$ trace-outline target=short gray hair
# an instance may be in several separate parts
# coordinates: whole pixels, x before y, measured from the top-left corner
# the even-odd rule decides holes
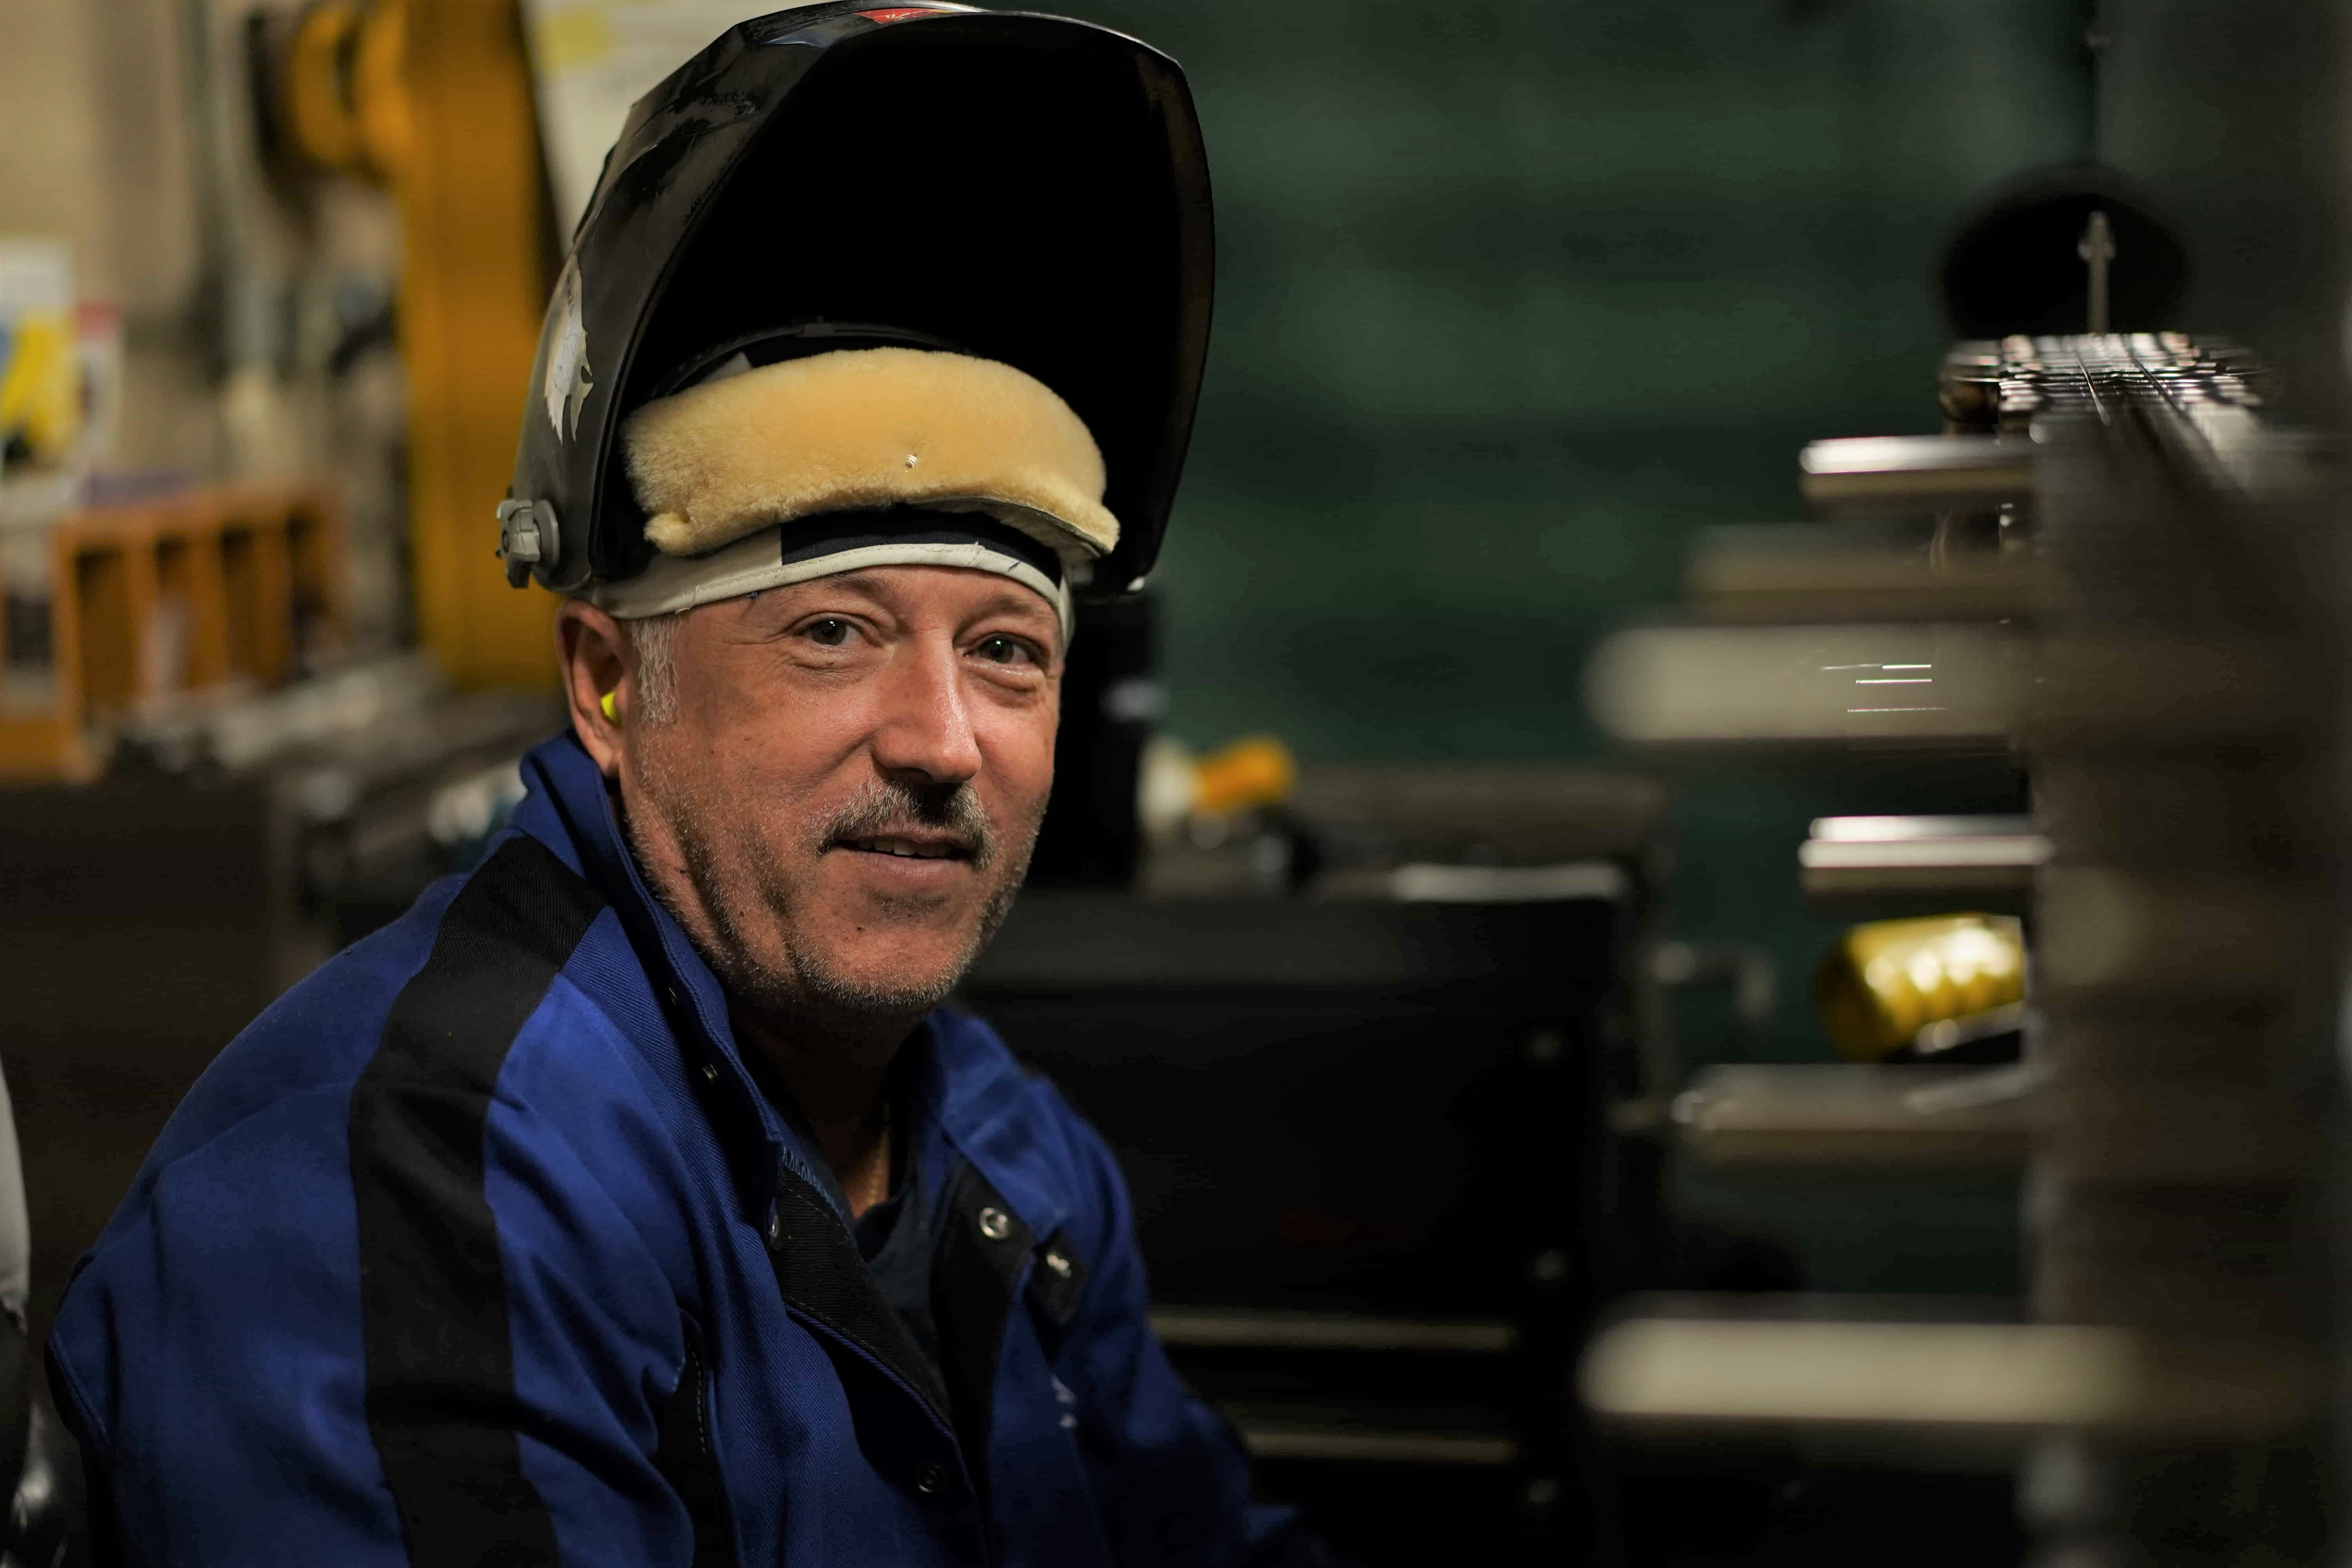
[[[635,663],[635,717],[646,724],[664,724],[677,717],[677,702],[674,649],[676,633],[685,613],[681,611],[625,621]]]

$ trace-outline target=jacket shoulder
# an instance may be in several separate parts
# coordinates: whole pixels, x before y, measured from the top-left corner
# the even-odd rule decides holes
[[[333,956],[273,1002],[222,1050],[193,1086],[152,1150],[143,1176],[210,1143],[248,1118],[284,1102],[329,1091],[346,1094],[368,1074],[435,1066],[400,1060],[401,1041],[430,1031],[436,1018],[464,1018],[477,1038],[504,1024],[502,1047],[519,1035],[603,904],[591,886],[532,838],[512,834],[473,872],[436,882],[400,918]],[[415,1027],[394,1029],[395,1013],[410,1017]]]

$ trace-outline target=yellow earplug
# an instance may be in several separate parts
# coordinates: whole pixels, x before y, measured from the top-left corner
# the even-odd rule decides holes
[[[600,706],[604,716],[611,722],[618,723],[615,703],[617,690],[609,690],[602,695]]]

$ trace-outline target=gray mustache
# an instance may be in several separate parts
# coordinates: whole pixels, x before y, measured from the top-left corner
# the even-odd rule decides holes
[[[975,868],[986,868],[997,855],[997,835],[969,786],[960,784],[938,790],[927,791],[891,781],[876,781],[868,784],[827,824],[819,847],[825,850],[853,840],[918,829],[952,834]]]

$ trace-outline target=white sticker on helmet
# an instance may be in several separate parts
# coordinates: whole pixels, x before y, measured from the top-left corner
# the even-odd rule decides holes
[[[583,311],[580,276],[576,262],[568,259],[557,287],[557,336],[548,353],[542,389],[548,418],[558,438],[568,441],[576,434],[581,409],[593,384]]]

